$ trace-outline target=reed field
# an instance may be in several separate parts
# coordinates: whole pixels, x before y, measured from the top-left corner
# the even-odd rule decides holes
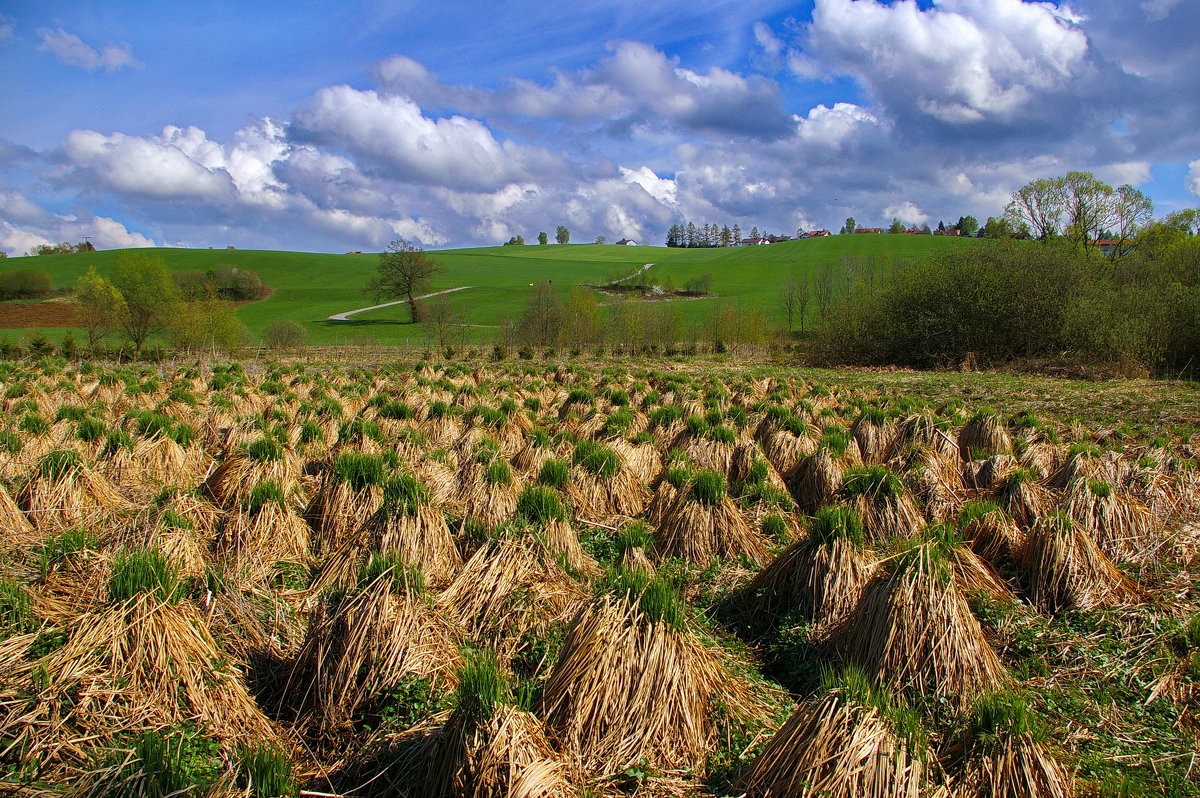
[[[1159,382],[1088,383],[1035,377],[805,369],[719,359],[602,361],[362,358],[346,352],[296,361],[119,365],[50,359],[0,362],[0,793],[28,796],[641,796],[936,796],[940,798],[1200,795],[1200,466],[1195,439],[1200,413],[1194,384]]]

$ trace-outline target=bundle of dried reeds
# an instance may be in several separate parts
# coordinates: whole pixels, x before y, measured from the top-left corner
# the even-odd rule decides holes
[[[867,683],[866,677],[852,671],[840,679],[826,678],[827,695],[806,701],[775,734],[741,780],[740,788],[752,798],[914,798],[922,794],[925,766],[923,740],[912,719],[900,715],[881,691]]]
[[[788,548],[769,564],[744,588],[738,592],[738,597],[756,617],[779,617],[790,613],[825,628],[838,623],[857,605],[877,566],[866,544],[866,534],[860,519],[852,509],[843,507],[826,507],[819,511],[808,536]]]
[[[674,504],[663,516],[657,528],[654,550],[657,555],[665,557],[680,557],[696,564],[708,565],[715,557],[733,559],[744,557],[761,565],[769,559],[770,540],[749,524],[739,507],[727,494],[723,477],[715,471],[701,471],[693,476],[681,492]]]
[[[992,502],[972,502],[965,505],[960,513],[958,525],[961,535],[975,553],[989,562],[995,564],[1006,564],[1014,561],[1024,542],[1023,533],[1009,517]]]
[[[1024,547],[1017,558],[1025,569],[1030,598],[1039,608],[1049,612],[1072,609],[1089,609],[1139,601],[1140,592],[1136,584],[1119,570],[1101,550],[1093,539],[1065,515],[1052,515],[1042,519],[1029,530]]]
[[[998,689],[1008,680],[1005,671],[955,582],[950,554],[939,540],[921,541],[890,561],[890,571],[868,587],[861,602],[838,635],[848,657],[862,667],[867,674],[896,691],[935,698],[965,709],[980,694]]]
[[[893,446],[897,428],[895,421],[885,413],[875,410],[870,410],[860,415],[851,426],[851,434],[858,445],[864,464],[876,464],[884,462],[890,450]]]
[[[881,543],[893,538],[909,538],[916,534],[923,524],[921,515],[901,480],[890,470],[881,466],[864,466],[845,470],[837,495],[848,502],[858,511],[870,540]]]
[[[1039,519],[1052,511],[1055,502],[1052,494],[1038,479],[1036,473],[1031,470],[1019,467],[1011,470],[1008,474],[996,487],[993,496],[995,502],[1020,527],[1029,528]]]
[[[430,758],[424,763],[423,794],[431,798],[451,795],[478,798],[507,798],[520,795],[530,798],[568,798],[577,794],[567,779],[568,770],[551,745],[539,720],[527,711],[512,706],[509,686],[492,652],[479,652],[470,655],[459,675],[457,706],[446,722],[430,741]]]
[[[634,595],[621,598],[602,598],[585,607],[572,622],[558,660],[543,690],[539,712],[557,743],[585,771],[600,779],[615,776],[640,763],[659,770],[686,769],[703,774],[706,756],[715,742],[710,703],[718,697],[734,716],[766,721],[766,705],[695,636],[665,620],[656,620],[643,611]]]
[[[566,573],[549,550],[533,542],[504,541],[487,543],[476,550],[447,588],[437,597],[436,604],[450,617],[476,635],[503,636],[516,640],[527,631],[570,619],[587,596],[586,588]]]
[[[982,460],[998,454],[1010,454],[1013,446],[1011,437],[995,413],[987,411],[981,411],[972,417],[959,432],[957,442],[961,457],[965,460]]]
[[[1162,530],[1148,507],[1134,497],[1118,492],[1108,483],[1097,480],[1075,481],[1066,498],[1064,512],[1094,539],[1106,555],[1117,561],[1143,562],[1158,555],[1161,539],[1155,533]]]
[[[76,526],[102,526],[102,519],[126,508],[130,505],[107,480],[85,465],[77,453],[67,450],[54,450],[41,457],[34,468],[20,481],[15,499],[39,533],[52,533]]]
[[[1024,698],[1011,694],[999,694],[983,698],[976,707],[966,737],[949,753],[947,769],[951,774],[949,789],[954,798],[1066,798],[1074,794],[1072,777],[1050,753],[1043,742],[1045,735],[1033,718]]]
[[[192,605],[169,603],[145,593],[124,603],[74,617],[65,628],[67,643],[36,661],[19,656],[7,660],[1,690],[6,711],[0,714],[0,734],[9,740],[23,739],[26,756],[36,757],[47,771],[70,763],[85,769],[95,766],[83,744],[94,745],[96,740],[118,741],[124,735],[186,722],[204,723],[210,733],[229,743],[278,740],[275,730],[245,688],[240,666],[215,644],[204,620]],[[21,691],[27,700],[13,701],[12,688]],[[73,696],[69,703],[60,697]]]
[[[898,456],[905,450],[912,446],[926,447],[944,458],[956,461],[961,458],[957,441],[946,432],[947,422],[927,412],[907,416],[898,421],[889,450],[884,460],[890,460]]]
[[[411,574],[385,571],[358,591],[343,598],[325,600],[310,619],[309,632],[292,668],[286,692],[298,695],[301,708],[309,715],[320,733],[327,735],[343,730],[356,715],[407,676],[424,677],[440,688],[454,685],[460,659],[457,628],[433,608],[411,583]]]

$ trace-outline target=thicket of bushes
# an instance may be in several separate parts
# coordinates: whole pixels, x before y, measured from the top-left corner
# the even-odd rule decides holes
[[[271,291],[255,272],[228,265],[222,265],[206,271],[192,270],[173,272],[172,276],[185,300],[212,299],[230,301],[251,301],[265,298]]]
[[[1084,362],[1118,364],[1126,370],[1168,373],[1200,372],[1200,237],[1183,236],[1166,247],[1131,254],[1115,261],[1064,243],[996,242],[984,247],[957,250],[923,262],[906,265],[873,285],[858,282],[833,301],[821,320],[814,336],[813,353],[824,363],[945,367],[973,359],[982,365],[997,365],[1025,358],[1056,358],[1065,356]]]
[[[50,275],[43,271],[31,269],[21,269],[11,272],[0,273],[0,300],[44,298],[54,292]]]

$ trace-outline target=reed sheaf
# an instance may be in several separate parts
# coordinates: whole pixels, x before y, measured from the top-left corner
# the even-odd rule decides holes
[[[0,362],[0,793],[40,796],[364,796],[807,796],[1053,796],[1105,793],[1120,762],[1131,794],[1181,791],[1200,689],[1200,608],[1188,581],[1200,554],[1200,480],[1193,447],[1172,439],[1130,440],[1004,408],[965,407],[958,391],[934,398],[826,383],[792,368],[711,364],[695,373],[668,361],[595,363],[475,358],[369,364],[228,363],[149,366],[56,361]],[[1102,721],[1104,736],[1079,735]]]

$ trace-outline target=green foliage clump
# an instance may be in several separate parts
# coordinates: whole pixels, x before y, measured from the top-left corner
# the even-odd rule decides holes
[[[508,486],[512,483],[513,479],[512,471],[507,461],[501,458],[493,459],[484,469],[483,478],[485,483],[492,485]]]
[[[253,743],[248,745],[240,746],[237,753],[238,775],[237,784],[252,798],[295,798],[299,793],[299,784],[288,756],[283,750],[269,743]]]
[[[560,489],[564,488],[569,480],[569,463],[563,459],[551,458],[544,462],[537,478],[537,483],[551,488]]]
[[[252,515],[256,514],[268,504],[273,503],[283,507],[287,505],[287,498],[284,489],[278,481],[273,479],[261,481],[253,486],[244,501],[244,509]]]
[[[621,465],[620,457],[612,450],[599,444],[589,441],[580,441],[576,445],[573,457],[574,464],[603,479],[611,479],[619,472]]]
[[[205,795],[216,782],[222,770],[219,739],[188,726],[163,732],[147,731],[133,740],[131,757],[122,764],[117,771],[103,780],[98,794],[115,798],[119,796],[137,796],[141,798],[180,798]]]
[[[811,539],[822,545],[828,545],[837,539],[844,539],[858,547],[864,546],[867,541],[867,534],[860,515],[853,508],[842,506],[827,506],[819,509],[814,519],[810,532]]]
[[[347,484],[355,491],[361,491],[373,486],[383,486],[387,472],[384,456],[357,452],[341,452],[334,458],[332,470],[338,480]]]
[[[432,499],[431,491],[413,474],[404,472],[389,477],[384,484],[384,505],[389,511],[410,516],[415,515],[421,507],[428,505]]]
[[[456,695],[456,709],[470,725],[479,725],[489,720],[500,706],[511,700],[511,690],[500,668],[495,652],[488,650],[467,651],[459,675],[459,685]]]
[[[247,443],[244,450],[246,455],[250,460],[261,463],[282,461],[284,457],[284,447],[279,441],[269,437],[261,437]]]
[[[629,601],[635,602],[641,612],[652,622],[661,622],[676,628],[683,628],[686,623],[686,613],[683,600],[677,588],[661,576],[651,576],[640,570],[633,570],[617,567],[610,574],[602,586],[605,591]]]
[[[43,542],[36,550],[39,572],[43,578],[47,577],[55,564],[68,559],[81,552],[96,549],[98,545],[97,537],[85,528],[74,527],[65,530]]]
[[[426,587],[424,572],[419,566],[407,563],[399,552],[373,552],[366,563],[359,569],[357,583],[360,588],[366,588],[380,579],[389,579],[390,590],[399,595],[419,596],[425,593]]]
[[[50,482],[57,482],[70,475],[82,469],[82,460],[78,453],[68,450],[56,450],[47,453],[38,461],[36,472],[39,477]]]
[[[522,491],[518,499],[516,508],[518,516],[531,523],[541,525],[554,521],[566,521],[566,512],[556,491],[543,485],[528,485]]]
[[[159,549],[123,549],[113,557],[108,584],[109,602],[120,605],[145,593],[158,600],[174,604],[183,598],[187,587],[174,567]]]
[[[0,640],[18,634],[25,634],[36,630],[39,624],[33,614],[30,598],[24,586],[14,579],[3,577],[0,581]]]
[[[720,505],[724,501],[726,494],[726,485],[724,476],[719,472],[711,470],[700,470],[693,475],[691,486],[690,499],[704,506],[711,507]]]
[[[879,499],[891,500],[898,499],[904,495],[903,484],[895,473],[883,466],[876,465],[851,468],[845,472],[840,489],[841,495],[849,500],[861,496],[872,500]]]

